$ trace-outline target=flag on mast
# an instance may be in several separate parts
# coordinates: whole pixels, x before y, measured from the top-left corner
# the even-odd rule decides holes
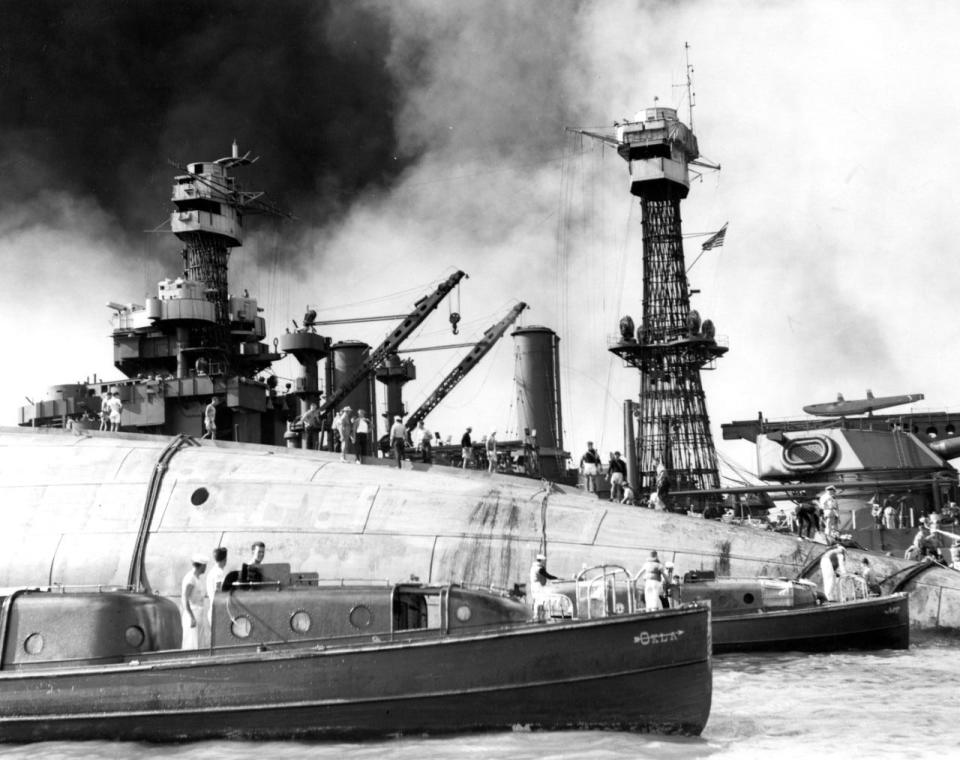
[[[710,250],[714,248],[718,248],[723,246],[728,223],[725,223],[721,229],[706,240],[702,245],[702,251]]]

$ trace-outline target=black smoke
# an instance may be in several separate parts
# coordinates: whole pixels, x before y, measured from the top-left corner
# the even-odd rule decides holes
[[[358,3],[287,0],[280,2],[251,2],[236,0],[87,0],[78,4],[55,0],[0,0],[0,207],[35,205],[43,193],[57,192],[94,201],[137,244],[151,245],[137,235],[162,223],[169,208],[169,188],[174,169],[166,159],[184,163],[227,156],[233,139],[262,159],[240,175],[246,187],[266,190],[277,205],[317,225],[341,211],[357,193],[385,187],[417,156],[398,153],[393,120],[400,94],[385,65],[391,42],[387,23],[373,7]],[[167,236],[152,236],[168,247]]]

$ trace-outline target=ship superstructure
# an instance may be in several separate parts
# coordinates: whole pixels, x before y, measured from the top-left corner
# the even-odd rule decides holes
[[[875,398],[868,390],[866,398],[808,405],[803,409],[813,417],[790,419],[767,419],[761,414],[755,419],[722,424],[724,440],[747,440],[756,446],[757,476],[799,500],[815,498],[827,484],[836,486],[841,530],[850,533],[859,544],[873,549],[900,553],[912,543],[920,518],[936,511],[955,519],[958,474],[949,461],[960,455],[960,440],[955,433],[960,420],[955,413],[910,411],[873,413],[923,399],[922,393]],[[889,505],[895,510],[892,519],[884,521],[882,512],[877,515],[877,505],[882,509]]]
[[[172,198],[175,207],[170,216],[170,229],[183,243],[183,276],[159,282],[157,297],[148,298],[144,306],[110,304],[116,311],[113,319],[114,363],[128,378],[151,375],[185,377],[208,374],[253,377],[280,357],[261,341],[266,337],[266,326],[255,299],[246,294],[234,295],[228,291],[228,262],[231,249],[243,245],[243,213],[271,210],[258,193],[243,192],[229,170],[252,163],[249,156],[239,156],[235,142],[232,155],[215,161],[190,163],[185,173],[175,177]]]
[[[230,251],[244,242],[243,220],[250,213],[281,213],[263,199],[263,193],[243,191],[232,170],[253,163],[248,154],[240,156],[235,142],[230,157],[192,163],[174,179],[170,230],[184,243],[182,275],[160,281],[155,296],[147,297],[143,304],[111,302],[115,366],[128,380],[63,385],[51,387],[51,399],[20,408],[21,425],[58,426],[71,419],[90,425],[99,416],[103,394],[117,395],[123,405],[123,428],[157,433],[202,435],[204,409],[216,395],[221,401],[216,413],[220,437],[253,442],[281,441],[288,412],[270,384],[256,377],[282,356],[265,343],[266,325],[256,301],[245,291],[237,295],[228,290],[228,266]]]
[[[317,325],[377,320],[383,317],[318,321],[316,309],[308,308],[301,322],[269,343],[261,307],[247,291],[231,292],[228,280],[229,253],[244,242],[244,218],[255,212],[284,215],[259,192],[244,191],[233,172],[255,161],[234,146],[230,156],[215,160],[190,163],[174,178],[170,230],[182,243],[183,270],[174,278],[165,278],[142,304],[110,302],[115,367],[126,377],[121,380],[98,380],[51,386],[47,399],[19,408],[21,426],[96,428],[110,399],[119,399],[123,407],[116,430],[201,437],[205,432],[204,418],[214,397],[219,401],[212,410],[218,439],[306,448],[319,442],[329,449],[337,443],[332,433],[335,413],[347,407],[368,412],[371,443],[378,440],[375,379],[386,384],[386,417],[407,416],[400,390],[405,382],[417,378],[413,360],[399,358],[400,347],[467,275],[457,269],[413,305],[408,313],[386,317],[400,320],[375,349],[361,340],[334,340],[317,332]],[[466,364],[472,368],[525,308],[525,304],[496,326],[495,337],[484,336]],[[292,356],[299,365],[298,376],[282,388],[272,365],[285,356]],[[320,435],[306,435],[303,420],[315,408],[320,420]],[[432,397],[431,410],[457,381],[443,383],[443,393]],[[460,313],[450,315],[455,332]]]
[[[701,490],[719,488],[719,473],[700,374],[728,350],[718,342],[713,322],[692,309],[683,248],[680,203],[689,194],[691,165],[720,168],[701,159],[696,135],[678,117],[676,109],[657,105],[637,114],[633,119],[617,124],[614,137],[576,130],[614,145],[630,169],[630,193],[640,199],[643,231],[643,296],[641,321],[637,325],[629,315],[620,321],[620,337],[609,350],[640,372],[639,403],[628,402],[626,430],[628,478],[645,492],[655,487],[658,465],[665,467],[670,479],[680,488]]]

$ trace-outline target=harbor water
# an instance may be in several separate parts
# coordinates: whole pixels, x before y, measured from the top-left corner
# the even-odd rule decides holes
[[[687,738],[591,731],[529,732],[519,727],[511,732],[445,737],[404,737],[385,741],[338,743],[275,742],[204,742],[170,745],[99,742],[58,742],[0,747],[0,758],[47,760],[82,758],[182,758],[192,760],[264,760],[430,760],[486,758],[505,760],[536,760],[556,758],[599,760],[630,758],[657,760],[749,758],[900,758],[942,758],[954,756],[960,743],[960,710],[955,699],[960,676],[960,641],[924,636],[916,639],[908,651],[856,652],[820,655],[786,654],[730,654],[715,658],[713,705],[708,725],[701,738]]]

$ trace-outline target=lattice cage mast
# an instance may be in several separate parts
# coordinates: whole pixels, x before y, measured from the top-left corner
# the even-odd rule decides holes
[[[635,421],[628,421],[634,428],[633,466],[637,483],[643,492],[655,488],[658,465],[662,463],[674,485],[682,489],[719,488],[719,473],[700,372],[728,350],[716,342],[714,325],[691,308],[682,241],[680,202],[688,195],[690,164],[720,168],[699,159],[698,142],[690,129],[679,120],[675,109],[658,106],[639,113],[635,119],[617,125],[616,142],[618,152],[629,164],[631,180],[630,192],[641,199],[643,238],[643,289],[642,320],[635,330],[631,317],[621,319],[619,342],[609,349],[641,372],[640,391]]]

